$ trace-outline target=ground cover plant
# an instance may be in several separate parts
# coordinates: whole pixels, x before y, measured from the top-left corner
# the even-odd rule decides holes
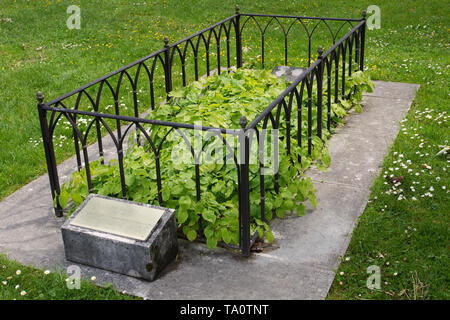
[[[238,212],[239,208],[237,174],[237,168],[233,161],[225,161],[235,156],[234,150],[211,155],[218,148],[226,149],[221,140],[206,137],[209,133],[187,131],[182,135],[166,127],[148,126],[147,131],[154,145],[165,143],[160,156],[162,184],[162,198],[165,206],[176,209],[178,225],[186,237],[193,242],[201,231],[206,236],[207,244],[212,250],[220,240],[227,244],[239,244]],[[253,120],[290,84],[283,79],[279,79],[266,70],[239,69],[234,72],[209,77],[172,91],[168,102],[151,111],[148,116],[155,120],[169,120],[175,122],[196,124],[199,120],[203,126],[239,129],[241,115]],[[275,191],[274,175],[265,176],[265,222],[260,217],[259,175],[260,167],[257,162],[250,165],[251,234],[257,229],[260,239],[265,234],[267,240],[271,242],[273,237],[268,223],[274,215],[282,218],[286,212],[295,212],[300,216],[305,213],[304,201],[309,200],[315,208],[316,202],[312,180],[302,174],[311,164],[325,171],[331,160],[326,145],[327,137],[331,134],[326,131],[322,140],[315,135],[312,140],[313,148],[310,156],[306,144],[301,148],[296,144],[292,144],[291,153],[287,155],[285,144],[279,144],[279,192]],[[133,144],[132,138],[124,159],[125,180],[129,200],[158,205],[158,195],[154,156],[150,145]],[[122,198],[119,164],[115,159],[108,164],[102,164],[102,158],[90,164],[93,193]],[[342,99],[332,105],[332,123],[336,126],[353,106],[360,113],[362,92],[371,90],[371,83],[367,74],[359,71],[347,78],[347,99]],[[71,179],[63,185],[58,200],[64,209],[71,199],[77,206],[89,195],[85,169],[74,173]],[[195,135],[203,135],[206,145],[199,145],[210,158],[206,163],[200,163],[201,198],[196,198],[195,169],[190,151]],[[302,141],[307,140],[307,95],[302,102]],[[293,116],[291,135],[297,136],[297,118]],[[279,136],[280,141],[286,140],[284,128],[281,124]],[[312,122],[317,124],[317,108],[312,108]],[[185,138],[190,140],[189,144],[184,143]],[[313,97],[314,106],[318,97]],[[326,119],[326,109],[322,116]],[[284,123],[283,114],[280,123]],[[175,148],[178,156],[174,157]]]

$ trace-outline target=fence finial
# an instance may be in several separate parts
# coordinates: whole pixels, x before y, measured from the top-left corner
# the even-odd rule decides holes
[[[366,19],[367,11],[365,10],[362,11],[362,16],[364,20]]]
[[[323,47],[319,45],[317,51],[319,55],[318,58],[321,59],[324,51]]]
[[[36,98],[37,98],[39,104],[43,104],[44,96],[39,90],[36,94]]]
[[[248,121],[246,117],[245,116],[241,116],[240,119],[239,123],[242,129],[244,129],[247,125]]]
[[[169,40],[167,36],[165,36],[163,42],[164,40],[164,47],[168,47]]]
[[[239,6],[237,3],[235,7],[236,14],[239,14]]]

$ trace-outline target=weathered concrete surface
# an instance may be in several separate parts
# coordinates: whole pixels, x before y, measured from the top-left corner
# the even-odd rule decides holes
[[[273,221],[272,226],[276,238],[273,250],[253,255],[248,259],[241,258],[239,254],[223,249],[211,251],[203,245],[180,241],[179,259],[167,267],[158,279],[151,283],[133,278],[92,268],[82,267],[83,276],[95,275],[100,283],[112,283],[120,290],[151,299],[324,299],[334,278],[334,269],[339,265],[339,257],[345,254],[356,219],[365,210],[370,188],[389,146],[399,131],[398,123],[405,116],[418,89],[417,85],[375,81],[376,91],[364,97],[365,108],[361,114],[353,114],[346,118],[346,123],[330,140],[331,167],[326,173],[312,170],[307,173],[315,180],[318,207],[313,213],[310,209],[303,218],[292,217]],[[48,183],[48,177],[44,175],[13,194],[0,203],[0,251],[21,262],[45,268],[66,267],[72,263],[65,261],[63,246],[59,226],[63,223],[53,218],[51,212],[51,198]],[[60,165],[60,171],[69,174],[75,163],[73,158]]]

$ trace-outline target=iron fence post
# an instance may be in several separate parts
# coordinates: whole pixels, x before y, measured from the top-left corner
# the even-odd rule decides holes
[[[236,52],[237,68],[241,68],[242,66],[242,44],[240,30],[240,16],[239,7],[240,6],[236,5],[236,21],[235,25],[236,41]]]
[[[362,13],[362,15],[364,23],[362,27],[361,28],[361,36],[360,55],[360,70],[363,71],[364,69],[364,60],[365,44],[365,40],[366,22],[366,11],[365,9]]]
[[[37,92],[36,97],[38,102],[37,106],[38,110],[41,129],[42,136],[45,155],[52,197],[54,204],[55,215],[58,217],[63,217],[63,211],[60,205],[58,197],[56,196],[60,194],[60,189],[58,176],[57,169],[54,152],[53,144],[50,135],[47,119],[47,111],[43,108],[44,102],[43,104],[44,97],[41,92]]]
[[[164,50],[165,48],[164,57],[164,65],[165,83],[165,87],[167,95],[167,100],[169,100],[169,94],[172,90],[171,68],[170,57],[170,51],[168,43],[169,43],[169,39],[166,35],[164,38]]]
[[[327,75],[327,129],[330,133],[331,127],[331,89],[332,91],[331,82],[331,63],[330,58],[329,56],[326,64],[325,64],[325,60],[323,66],[325,67],[326,65]],[[325,73],[325,69],[324,70]]]
[[[322,47],[323,46],[319,46],[317,51],[319,55],[318,54],[318,59],[320,59],[320,64],[318,64],[317,69],[318,67],[317,80],[317,103],[318,107],[317,112],[317,136],[322,139],[322,122],[323,96],[322,98],[323,92],[323,74],[324,70],[323,66],[324,62],[322,56],[324,51]]]
[[[250,206],[249,183],[249,139],[246,128],[248,121],[245,116],[241,116],[240,121],[241,131],[239,135],[240,168],[240,195],[239,199],[241,204],[239,213],[241,222],[240,229],[242,233],[242,242],[241,247],[243,256],[247,258],[250,254]]]

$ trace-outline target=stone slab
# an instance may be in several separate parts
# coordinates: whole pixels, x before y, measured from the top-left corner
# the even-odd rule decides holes
[[[91,194],[86,199],[75,211],[63,225],[61,229],[66,259],[75,262],[115,272],[134,277],[152,280],[162,271],[164,267],[174,260],[178,252],[178,243],[174,210],[156,207],[144,204],[138,204],[130,201],[112,198]],[[101,221],[89,219],[81,220],[79,216],[86,216],[97,215],[98,205],[103,206],[100,213],[99,218],[111,222],[110,217],[116,215],[119,210],[127,210],[130,214],[130,220],[124,214],[119,221],[123,226],[118,231],[127,235],[118,234],[116,224],[108,224],[114,233],[105,232],[105,228]],[[150,225],[143,223],[145,230],[139,229],[138,234],[141,239],[126,236],[131,235],[127,227],[135,228],[139,218],[153,223],[149,229]],[[75,223],[78,219],[85,223]],[[135,230],[131,230],[132,235],[136,234]],[[148,219],[148,215],[156,217]],[[143,240],[141,234],[145,234]],[[128,223],[131,219],[133,223]]]

